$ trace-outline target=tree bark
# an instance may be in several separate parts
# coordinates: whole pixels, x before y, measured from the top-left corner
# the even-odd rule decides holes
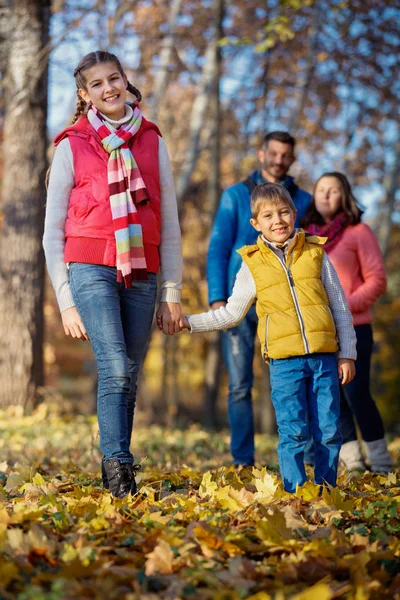
[[[388,252],[390,239],[393,223],[393,213],[395,208],[396,198],[396,193],[398,189],[400,172],[400,137],[396,143],[394,151],[394,161],[391,169],[384,182],[385,192],[385,200],[382,206],[382,211],[379,217],[378,238],[383,255],[386,259]]]
[[[159,105],[166,88],[168,76],[168,69],[171,62],[172,53],[175,45],[175,36],[177,21],[183,2],[183,0],[172,0],[169,13],[168,22],[168,32],[162,42],[162,48],[160,54],[160,66],[154,81],[152,103],[151,120],[157,121]]]
[[[215,57],[218,51],[218,33],[220,26],[218,20],[215,18],[214,33],[211,37],[206,49],[204,57],[204,62],[200,80],[198,92],[192,107],[190,122],[190,128],[187,149],[182,167],[177,177],[176,191],[178,210],[182,207],[183,199],[187,189],[198,158],[201,132],[206,118],[207,110],[209,103],[209,95],[216,79],[217,62]],[[219,8],[222,5],[222,0],[218,0],[215,6],[216,15]]]
[[[313,74],[315,68],[316,52],[318,34],[321,29],[320,17],[322,13],[319,6],[320,0],[316,0],[312,10],[311,22],[308,34],[306,61],[306,65],[301,77],[296,94],[294,111],[292,111],[288,126],[288,132],[294,134],[298,128],[301,117],[302,117]]]
[[[5,81],[4,167],[2,212],[3,220],[0,236],[0,337],[0,406],[19,405],[30,408],[34,405],[38,386],[43,385],[43,358],[42,353],[43,331],[44,258],[42,246],[45,198],[46,145],[47,93],[48,86],[47,75],[48,53],[43,51],[49,40],[50,0],[14,0],[12,5],[8,60]]]
[[[215,40],[213,60],[215,64],[213,68],[214,76],[211,87],[210,96],[210,116],[211,120],[210,143],[210,176],[208,181],[210,214],[212,223],[216,213],[221,192],[220,181],[221,137],[220,83],[222,71],[222,56],[218,42],[223,36],[222,24],[224,15],[224,0],[219,0],[215,7],[215,27],[214,34]],[[217,428],[217,412],[216,408],[220,384],[221,369],[222,363],[220,332],[213,332],[208,339],[205,367],[204,400],[204,425],[212,429]]]

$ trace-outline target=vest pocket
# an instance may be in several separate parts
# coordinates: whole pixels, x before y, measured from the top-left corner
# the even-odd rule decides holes
[[[68,218],[77,223],[82,223],[86,216],[88,212],[89,208],[89,202],[90,198],[88,193],[82,190],[75,189],[72,190],[69,203],[68,212]]]

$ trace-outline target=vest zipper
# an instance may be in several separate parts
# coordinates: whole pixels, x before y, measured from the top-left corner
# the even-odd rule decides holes
[[[267,315],[266,320],[265,339],[264,359],[266,361],[268,357],[268,328],[269,316],[271,315]]]
[[[308,342],[305,331],[304,321],[301,313],[300,306],[298,300],[293,277],[290,268],[292,263],[293,255],[292,253],[289,267],[286,267],[285,263],[282,261],[278,255],[276,255],[283,267],[285,272],[288,279],[290,289],[294,303],[299,322],[304,346],[306,354],[310,354],[310,350]]]

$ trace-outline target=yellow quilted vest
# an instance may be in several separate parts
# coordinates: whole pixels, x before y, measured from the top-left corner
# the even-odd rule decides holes
[[[256,309],[259,321],[257,331],[261,344],[261,352],[266,362],[269,358],[278,359],[320,352],[336,352],[338,348],[335,327],[326,292],[322,284],[321,277],[323,250],[321,246],[326,238],[307,235],[301,230],[296,233],[287,255],[285,265],[263,241],[260,235],[255,245],[245,246],[238,251],[251,271],[256,287]]]

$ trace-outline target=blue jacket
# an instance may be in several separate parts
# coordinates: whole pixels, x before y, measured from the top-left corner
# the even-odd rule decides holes
[[[207,259],[208,298],[210,304],[216,301],[227,300],[231,294],[237,273],[242,263],[242,257],[235,251],[245,245],[254,244],[259,234],[250,223],[251,214],[250,207],[250,191],[243,181],[225,190],[222,195],[211,233]],[[296,187],[292,197],[298,211],[295,226],[298,228],[311,199],[311,195],[307,192]],[[288,176],[281,182],[290,192],[294,185],[294,179]],[[260,172],[255,171],[250,175],[255,184],[264,182]]]

